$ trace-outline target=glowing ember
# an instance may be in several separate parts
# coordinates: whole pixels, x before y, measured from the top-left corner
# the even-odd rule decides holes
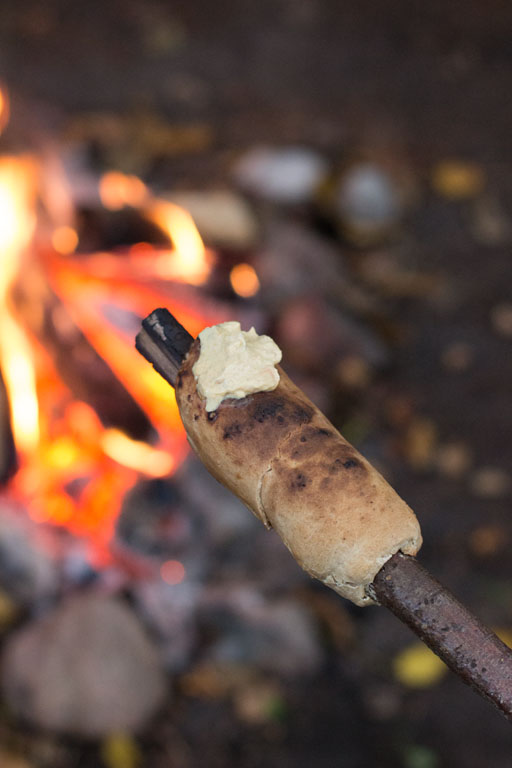
[[[146,185],[137,177],[133,175],[126,175],[119,172],[111,171],[103,175],[100,181],[99,190],[100,198],[103,205],[110,210],[119,210],[126,206],[139,207],[143,204],[148,196],[148,191]]]
[[[59,254],[68,255],[75,251],[79,241],[78,235],[75,229],[67,225],[63,225],[54,230],[51,241],[54,248]]]
[[[181,562],[176,560],[169,560],[162,564],[160,570],[160,574],[163,580],[167,583],[174,586],[182,582],[185,577],[185,568]]]
[[[247,298],[254,296],[258,291],[260,287],[260,283],[256,272],[252,266],[244,262],[233,267],[230,274],[230,281],[233,289],[240,297]]]

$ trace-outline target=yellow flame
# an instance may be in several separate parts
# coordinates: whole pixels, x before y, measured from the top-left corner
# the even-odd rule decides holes
[[[154,448],[143,442],[133,440],[118,429],[106,429],[101,438],[101,446],[105,454],[119,463],[129,468],[134,469],[152,477],[164,477],[172,471],[175,461],[172,455],[166,451]]]
[[[242,263],[233,267],[230,274],[230,281],[233,289],[240,297],[247,298],[254,296],[258,291],[260,287],[260,282],[254,268],[250,265],[246,263]]]
[[[34,363],[30,345],[25,335],[5,310],[0,318],[2,333],[0,340],[0,361],[10,404],[13,432],[17,448],[22,451],[30,451],[36,448],[39,440],[39,418]]]
[[[34,202],[37,167],[33,159],[27,156],[13,157],[0,158],[0,295],[4,296],[7,289],[11,283],[19,265],[19,254],[29,243],[33,234],[35,226],[35,209]]]
[[[174,246],[174,251],[162,255],[157,259],[156,270],[161,278],[174,279],[184,281],[194,285],[201,285],[207,280],[211,271],[211,261],[191,215],[184,209],[170,202],[158,200],[151,205],[148,211],[149,218],[167,234]]]
[[[14,436],[19,450],[32,450],[38,445],[39,433],[38,406],[33,356],[28,339],[14,319],[8,307],[8,294],[9,288],[19,268],[22,253],[30,241],[35,227],[35,188],[37,167],[30,157],[4,157],[0,161],[0,363],[9,398]]]

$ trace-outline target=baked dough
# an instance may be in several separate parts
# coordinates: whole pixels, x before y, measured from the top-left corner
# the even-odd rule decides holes
[[[301,566],[310,574],[361,607],[376,602],[367,589],[384,563],[399,550],[412,556],[419,550],[422,540],[418,522],[413,512],[384,479],[341,435],[320,411],[277,365],[280,379],[276,389],[249,395],[242,399],[225,399],[214,412],[206,412],[204,399],[199,395],[192,369],[200,353],[200,340],[195,340],[179,371],[176,384],[176,397],[189,442],[213,476],[240,498],[268,528],[273,527]]]

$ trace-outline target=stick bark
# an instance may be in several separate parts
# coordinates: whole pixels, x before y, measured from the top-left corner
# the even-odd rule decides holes
[[[416,633],[447,665],[462,680],[495,705],[508,719],[512,721],[512,651],[487,627],[468,610],[413,557],[397,553],[380,570],[369,589],[371,596],[390,610]],[[136,348],[173,387],[179,368],[193,341],[192,337],[166,309],[156,309],[142,322],[142,329],[136,340]]]

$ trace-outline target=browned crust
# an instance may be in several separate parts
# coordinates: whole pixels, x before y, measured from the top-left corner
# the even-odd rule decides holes
[[[199,355],[200,343],[196,340],[178,374],[176,393],[179,409],[190,443],[214,477],[236,494],[268,527],[274,527],[301,566],[309,573],[362,606],[372,602],[365,590],[386,560],[399,550],[414,555],[422,544],[419,525],[412,511],[379,474],[340,434],[318,409],[278,366],[281,381],[274,391],[257,393],[240,400],[229,399],[222,402],[215,412],[206,413],[204,399],[198,395],[192,367]]]

